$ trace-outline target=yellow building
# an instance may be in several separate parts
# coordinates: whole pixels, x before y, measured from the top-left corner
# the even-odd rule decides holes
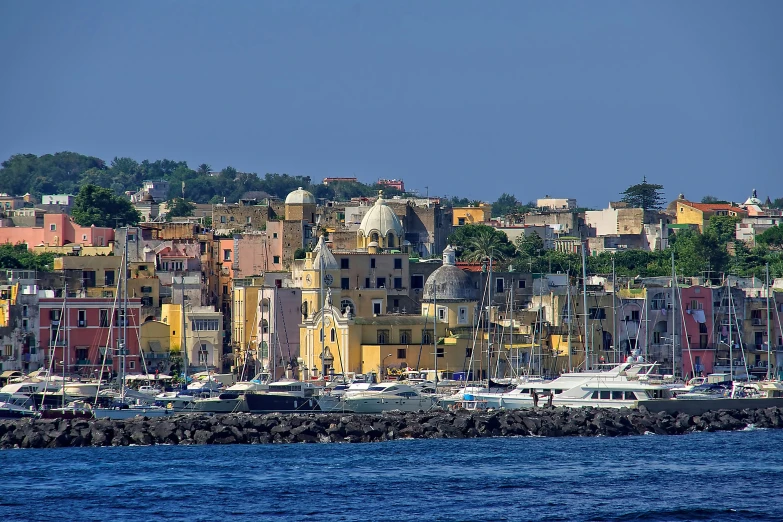
[[[677,225],[687,224],[696,225],[699,229],[699,231],[703,233],[711,217],[716,216],[746,217],[747,213],[745,210],[730,204],[712,204],[696,203],[685,200],[681,194],[680,198],[673,203],[676,207]]]
[[[171,348],[171,325],[160,321],[149,320],[141,324],[140,329],[140,344],[147,366],[147,371],[151,373],[158,370],[164,373],[168,371]]]
[[[479,224],[488,222],[491,217],[491,205],[486,204],[482,204],[478,206],[456,207],[452,208],[453,216],[452,226],[461,226],[469,224]]]
[[[197,371],[222,369],[223,315],[207,306],[186,306],[184,331],[182,325],[181,305],[165,303],[162,307],[162,322],[168,324],[170,328],[170,338],[169,342],[171,352],[181,352],[182,345],[187,347],[188,370],[189,374]]]
[[[234,345],[234,366],[238,368],[242,365],[249,354],[255,353],[257,340],[258,306],[258,300],[259,290],[264,286],[264,277],[255,278],[251,277],[240,281],[234,280],[233,284],[232,309],[231,317],[232,323],[232,341]]]
[[[454,250],[449,247],[444,252],[444,264],[429,277],[424,289],[424,303],[421,315],[385,315],[387,296],[385,288],[343,290],[335,279],[341,270],[334,256],[321,238],[315,250],[307,255],[303,272],[301,341],[301,377],[307,379],[331,373],[363,373],[374,372],[383,375],[400,368],[434,368],[436,350],[438,369],[450,372],[465,370],[469,356],[467,349],[471,340],[470,335],[460,335],[471,329],[474,323],[476,303],[474,286],[467,274],[455,266]]]

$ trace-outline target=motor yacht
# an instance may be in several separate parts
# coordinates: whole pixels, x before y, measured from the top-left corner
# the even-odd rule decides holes
[[[284,380],[271,383],[266,391],[256,392],[247,392],[244,397],[249,413],[293,413],[307,411],[320,411],[317,396],[321,388],[310,382]]]
[[[438,396],[434,394],[420,392],[417,388],[398,382],[388,382],[371,385],[367,390],[344,396],[340,401],[345,404],[345,410],[357,413],[380,413],[384,411],[396,410],[412,412],[422,410],[428,410],[437,402]]]
[[[244,393],[225,391],[214,397],[200,399],[196,399],[192,405],[192,411],[199,413],[226,413],[249,412]]]
[[[41,415],[37,412],[31,398],[27,395],[19,393],[0,393],[0,419],[9,418],[33,418]]]

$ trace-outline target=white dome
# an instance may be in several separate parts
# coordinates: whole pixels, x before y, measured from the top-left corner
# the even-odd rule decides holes
[[[399,219],[392,209],[388,206],[380,194],[375,203],[367,212],[363,218],[360,225],[359,230],[365,237],[369,237],[372,232],[376,232],[381,236],[386,237],[390,231],[399,238],[403,235],[403,228]]]
[[[285,200],[285,204],[316,204],[315,198],[312,193],[308,191],[303,189],[302,187],[298,187],[297,189],[288,194]]]

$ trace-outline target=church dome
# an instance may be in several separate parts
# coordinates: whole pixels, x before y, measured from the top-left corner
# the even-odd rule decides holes
[[[142,203],[150,203],[150,204],[154,203],[154,199],[149,192],[145,192],[141,200]]]
[[[296,204],[316,204],[315,198],[312,193],[308,191],[303,189],[302,187],[298,187],[297,189],[288,194],[285,200],[285,205]]]
[[[436,300],[434,301],[471,301],[476,300],[476,291],[469,275],[455,265],[455,254],[454,250],[451,246],[447,246],[443,253],[443,265],[432,273],[428,278],[424,286],[423,300],[428,301]]]
[[[378,233],[381,237],[385,237],[391,232],[398,238],[402,236],[403,232],[403,228],[400,220],[391,208],[386,203],[380,194],[373,206],[368,211],[363,218],[360,225],[359,230],[365,237],[370,237],[373,232]]]
[[[751,205],[761,206],[762,202],[758,198],[756,189],[753,189],[751,197],[746,200],[744,204],[746,206],[753,206]]]

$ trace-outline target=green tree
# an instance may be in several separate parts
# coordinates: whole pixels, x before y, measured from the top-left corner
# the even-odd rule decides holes
[[[491,257],[499,263],[502,263],[513,257],[516,249],[504,233],[486,225],[480,224],[469,224],[457,228],[454,233],[449,236],[448,241],[457,248],[460,253],[460,258],[466,261],[482,261]]]
[[[7,243],[0,245],[0,267],[11,269],[19,269],[43,271],[47,271],[51,270],[55,254],[49,253],[36,254],[28,249],[26,244],[20,244],[12,245]]]
[[[762,233],[756,236],[756,244],[766,247],[770,249],[779,250],[783,249],[783,225],[774,226],[769,228]]]
[[[199,165],[197,169],[197,171],[198,175],[203,176],[208,176],[211,171],[211,166],[208,164],[202,163],[204,164]]]
[[[647,183],[645,176],[642,183],[631,186],[621,193],[623,196],[622,201],[626,203],[633,208],[641,208],[646,210],[651,209],[661,209],[665,202],[662,195],[663,185]]]
[[[706,195],[708,196],[704,196],[701,200],[701,203],[708,204],[726,204],[729,202],[727,201],[718,199],[718,198],[710,195]]]
[[[517,250],[523,255],[527,257],[533,257],[539,255],[544,249],[544,241],[537,233],[532,232],[519,237],[518,237],[516,241]]]
[[[181,198],[175,198],[169,202],[169,209],[167,213],[167,217],[183,217],[192,216],[195,209],[196,208],[194,204],[188,201]]]
[[[736,224],[740,222],[741,218],[734,216],[712,216],[709,220],[705,233],[711,235],[716,239],[718,243],[724,246],[729,242],[734,241],[736,236]]]
[[[141,216],[126,198],[115,195],[111,190],[90,184],[83,186],[74,200],[74,205],[72,209],[72,216],[75,222],[83,226],[113,227],[137,224]]]
[[[506,193],[503,193],[492,205],[492,217],[503,217],[508,215],[514,213],[517,208],[520,204],[514,195]]]

